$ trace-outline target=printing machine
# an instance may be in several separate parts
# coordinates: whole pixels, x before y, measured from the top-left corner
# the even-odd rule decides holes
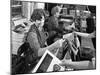
[[[53,53],[48,50],[46,50],[46,51],[43,56],[42,56],[40,60],[35,67],[31,72],[34,73],[38,73],[51,72],[59,72],[57,71],[61,72],[59,71],[65,71],[66,69],[66,68],[59,65],[60,62],[61,64],[61,61],[58,57],[57,59],[57,55],[59,51],[58,49],[54,52],[56,53]],[[68,34],[67,34],[63,36],[64,39],[68,38],[69,40],[73,40],[74,38],[73,39],[74,35],[73,37],[72,33]],[[68,68],[67,70],[69,70]]]

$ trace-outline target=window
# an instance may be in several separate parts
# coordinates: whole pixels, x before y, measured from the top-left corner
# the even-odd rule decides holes
[[[22,17],[22,2],[21,1],[11,0],[11,17],[13,18],[17,17],[15,18]]]

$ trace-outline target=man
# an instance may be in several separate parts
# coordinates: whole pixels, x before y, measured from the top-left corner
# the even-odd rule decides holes
[[[96,31],[96,24],[93,18],[93,15],[91,14],[90,13],[87,19],[86,18],[87,23],[87,27],[86,31],[87,33],[91,33],[95,31]],[[96,48],[96,38],[92,38],[92,40],[95,50]]]

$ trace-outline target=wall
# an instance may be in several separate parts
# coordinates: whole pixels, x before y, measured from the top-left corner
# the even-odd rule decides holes
[[[23,16],[25,16],[29,21],[31,16],[31,15],[34,10],[34,9],[39,8],[40,8],[44,9],[45,5],[44,3],[40,3],[32,2],[25,2],[21,3],[24,5],[22,6]]]

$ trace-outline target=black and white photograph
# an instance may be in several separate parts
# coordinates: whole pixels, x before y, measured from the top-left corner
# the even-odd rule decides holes
[[[78,4],[49,2],[30,1],[18,0],[11,0],[10,3],[10,39],[11,49],[10,53],[11,57],[11,62],[10,66],[12,75],[21,74],[29,74],[48,73],[76,71],[92,70],[96,70],[96,5]]]

